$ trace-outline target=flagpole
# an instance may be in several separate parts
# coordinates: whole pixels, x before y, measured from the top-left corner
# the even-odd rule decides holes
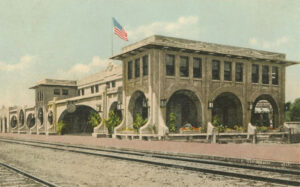
[[[112,31],[111,34],[111,56],[113,56],[113,35],[114,31]],[[115,29],[114,28],[113,23],[113,19],[112,17],[111,28]]]

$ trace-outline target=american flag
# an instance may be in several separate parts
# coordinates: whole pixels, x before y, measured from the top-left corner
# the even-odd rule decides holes
[[[117,22],[115,18],[113,18],[114,29],[114,33],[122,39],[126,41],[128,41],[127,34],[123,27]]]

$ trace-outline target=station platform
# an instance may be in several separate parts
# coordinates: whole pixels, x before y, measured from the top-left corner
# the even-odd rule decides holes
[[[48,142],[79,145],[91,147],[101,147],[118,149],[143,151],[147,153],[161,153],[182,156],[186,156],[223,161],[226,161],[249,164],[259,164],[273,166],[282,166],[296,168],[300,169],[300,144],[250,144],[246,143],[242,144],[214,144],[190,142],[160,141],[129,140],[122,140],[110,138],[95,138],[91,136],[69,135],[61,135],[63,136],[55,135],[51,136],[22,134],[0,133],[0,138],[8,138]]]

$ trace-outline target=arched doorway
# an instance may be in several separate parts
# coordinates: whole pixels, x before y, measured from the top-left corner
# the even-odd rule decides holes
[[[235,125],[239,126],[243,126],[243,110],[242,105],[239,98],[235,95],[234,94],[229,92],[225,92],[216,97],[214,101],[213,102],[213,106],[212,113],[213,119],[216,115],[220,120],[221,124],[230,128],[234,128]]]
[[[15,115],[11,117],[11,125],[10,123],[11,127],[11,128],[15,128],[17,125],[17,121],[18,123],[17,118]]]
[[[24,115],[24,111],[22,110],[20,110],[19,116],[19,120],[20,126],[23,126],[25,122]]]
[[[96,112],[97,114],[97,111],[92,108],[88,106],[82,105],[76,105],[76,108],[74,112],[68,112],[67,108],[64,112],[63,112],[59,118],[58,122],[62,121],[66,124],[66,128],[65,128],[63,133],[66,134],[82,134],[87,133],[89,134],[93,132],[93,128],[90,123],[89,125],[88,119],[91,112]]]
[[[187,90],[179,90],[172,94],[167,103],[166,110],[166,120],[168,125],[169,123],[169,117],[172,112],[176,115],[176,130],[178,130],[186,124],[188,123],[195,127],[200,127],[202,124],[202,107],[200,101],[196,95],[196,94],[191,91]]]
[[[28,115],[26,123],[29,129],[33,127],[35,124],[35,118],[33,114],[32,113]]]
[[[5,117],[4,117],[4,132],[8,132],[7,122],[7,118]]]
[[[39,108],[38,113],[38,118],[41,126],[42,124],[43,126],[44,118],[44,113],[42,108]]]
[[[270,127],[270,126],[274,127],[278,127],[279,123],[278,108],[276,103],[272,96],[268,95],[262,95],[258,97],[257,97],[253,104],[251,115],[251,123],[256,126],[263,126]]]
[[[120,119],[121,121],[122,119],[122,111],[118,109],[118,102],[113,102],[110,107],[109,111],[114,111],[114,112]]]
[[[0,132],[4,131],[3,130],[3,127],[4,123],[2,118],[0,118]]]
[[[143,92],[139,91],[137,91],[131,96],[128,108],[129,110],[130,115],[129,124],[131,124],[136,118],[137,114],[140,114],[144,120],[145,119],[148,118],[148,101],[145,96]]]

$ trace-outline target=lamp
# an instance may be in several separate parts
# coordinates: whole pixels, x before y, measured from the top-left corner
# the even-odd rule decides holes
[[[102,105],[100,104],[95,105],[98,107],[98,111],[101,112],[102,112]]]
[[[208,103],[208,109],[213,109],[213,103],[214,102],[210,101]]]
[[[166,105],[167,99],[161,99],[160,102],[160,107],[162,108],[166,107]]]
[[[252,102],[248,102],[248,110],[252,110],[253,108],[253,103]]]
[[[143,99],[142,105],[145,109],[148,105],[148,99],[144,98]]]
[[[122,110],[122,103],[120,102],[118,102],[117,106],[117,110]]]

